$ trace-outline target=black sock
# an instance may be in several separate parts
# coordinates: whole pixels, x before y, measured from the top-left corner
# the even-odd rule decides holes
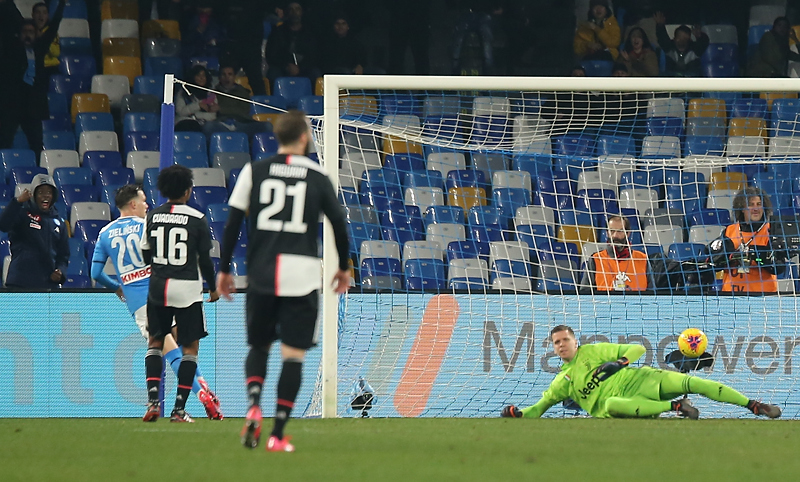
[[[245,362],[245,370],[248,401],[250,406],[260,406],[260,401],[263,384],[266,374],[266,366],[268,355],[267,351],[259,347],[251,347]]]
[[[300,387],[302,374],[302,361],[295,359],[284,360],[277,390],[277,402],[274,428],[271,434],[281,439],[283,438],[283,431],[285,426],[288,421],[298,392]]]
[[[159,390],[163,365],[162,358],[162,350],[155,348],[149,348],[146,353],[145,362],[146,383],[148,394],[148,403],[155,403],[159,402]]]
[[[184,355],[178,370],[178,384],[177,393],[174,410],[184,410],[189,394],[191,390],[195,375],[197,366],[197,355]]]

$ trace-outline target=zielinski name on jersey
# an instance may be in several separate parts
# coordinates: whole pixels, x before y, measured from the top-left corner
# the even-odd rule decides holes
[[[120,274],[120,278],[123,285],[127,285],[140,280],[149,278],[151,274],[151,268],[148,264],[148,266],[126,273]]]
[[[136,223],[132,224],[129,224],[121,228],[111,228],[106,231],[108,237],[110,238],[122,236],[126,236],[130,234],[139,234],[141,230],[142,224],[140,223]]]

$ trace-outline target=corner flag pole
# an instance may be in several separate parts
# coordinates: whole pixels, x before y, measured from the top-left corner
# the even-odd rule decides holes
[[[175,109],[173,101],[174,74],[165,74],[164,91],[164,96],[161,108],[160,148],[160,156],[159,171],[172,165],[174,156],[173,147],[174,127]],[[166,200],[159,194],[158,204],[163,204]]]

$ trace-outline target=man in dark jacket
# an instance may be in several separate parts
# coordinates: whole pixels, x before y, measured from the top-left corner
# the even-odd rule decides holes
[[[320,73],[317,56],[317,39],[313,31],[309,30],[303,22],[303,8],[298,2],[290,2],[287,7],[285,20],[283,24],[272,30],[266,46],[266,56],[269,67],[267,75],[273,82],[276,78],[285,76],[298,77],[308,77],[313,85]]]
[[[662,12],[657,12],[653,15],[656,22],[656,32],[659,45],[665,54],[666,62],[665,74],[672,76],[685,76],[698,77],[702,75],[702,56],[709,44],[709,37],[696,26],[691,29],[685,25],[681,25],[675,29],[673,38],[670,39],[665,25],[666,19]],[[692,40],[693,34],[696,40]]]
[[[9,233],[12,257],[6,280],[6,286],[10,288],[39,289],[57,288],[64,280],[69,258],[68,232],[65,222],[60,218],[54,205],[57,197],[57,191],[55,183],[51,177],[45,174],[35,175],[31,185],[33,192],[26,188],[19,197],[12,199],[0,217],[0,230]]]
[[[49,86],[49,75],[46,69],[44,60],[57,34],[66,0],[59,0],[58,6],[46,31],[37,38],[37,27],[33,20],[24,20],[22,16],[12,0],[0,0],[0,32],[3,50],[0,62],[3,67],[3,79],[0,83],[0,103],[3,107],[0,111],[0,149],[11,148],[17,128],[21,126],[27,137],[29,145],[38,157],[42,149],[42,120],[46,120],[49,115],[47,94]]]

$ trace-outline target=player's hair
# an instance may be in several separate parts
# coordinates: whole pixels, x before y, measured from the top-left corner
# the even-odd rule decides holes
[[[575,335],[575,334],[572,328],[566,325],[557,325],[550,331],[549,338],[552,340],[553,335],[558,332],[565,331],[569,332],[574,339]]]
[[[121,209],[128,204],[132,200],[137,199],[139,195],[138,193],[142,191],[142,187],[137,184],[129,184],[116,189],[114,201],[117,208]]]
[[[630,221],[627,217],[618,215],[613,215],[615,216],[610,216],[607,220],[607,225],[613,220],[618,219],[622,220],[625,231],[630,231],[631,227],[630,225]]]
[[[159,174],[157,181],[157,187],[161,194],[168,199],[173,200],[181,198],[187,190],[193,186],[193,175],[192,170],[182,165],[176,164],[162,170]]]
[[[674,37],[679,32],[683,32],[690,36],[692,35],[692,29],[686,25],[680,25],[680,26],[676,28],[674,32]]]
[[[750,198],[755,197],[760,197],[761,199],[765,214],[765,220],[772,215],[772,205],[769,196],[760,189],[755,187],[746,187],[745,189],[737,193],[732,205],[735,220],[739,222],[744,222],[745,220],[743,211],[747,208]]]
[[[274,128],[274,133],[280,145],[289,145],[297,142],[303,133],[308,133],[308,126],[305,115],[302,111],[296,110],[291,110],[280,116],[275,123]]]

